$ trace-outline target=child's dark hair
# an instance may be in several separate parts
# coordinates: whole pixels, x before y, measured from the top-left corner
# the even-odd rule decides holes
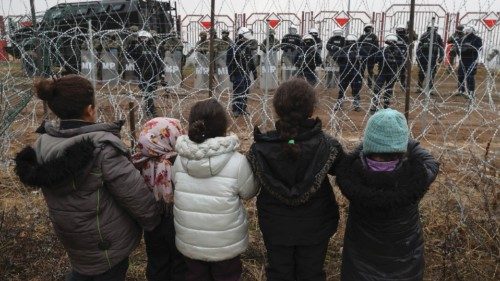
[[[36,94],[41,100],[46,101],[48,106],[55,115],[61,119],[78,119],[82,117],[85,108],[89,105],[95,106],[94,89],[90,81],[85,78],[78,75],[69,75],[54,79],[46,79],[40,80],[35,83],[35,90]]]
[[[191,109],[189,117],[189,124],[188,135],[191,141],[198,143],[202,143],[207,139],[216,137],[225,136],[228,125],[228,121],[226,112],[221,104],[216,99],[209,99],[207,100],[197,102]]]
[[[274,96],[273,103],[275,111],[279,118],[279,119],[276,123],[276,129],[280,135],[280,136],[286,143],[282,146],[286,154],[293,159],[297,159],[300,153],[300,146],[294,143],[294,138],[298,135],[301,124],[312,116],[317,100],[315,91],[313,87],[303,79],[296,78],[283,83],[279,86]]]

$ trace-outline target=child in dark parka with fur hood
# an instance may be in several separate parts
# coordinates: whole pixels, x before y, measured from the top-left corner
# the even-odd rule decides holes
[[[392,280],[419,281],[423,280],[424,262],[424,251],[423,236],[418,206],[420,201],[438,174],[439,164],[433,157],[414,140],[409,140],[409,131],[404,116],[396,110],[386,109],[379,111],[369,119],[364,135],[363,144],[349,155],[343,158],[336,170],[338,184],[342,192],[350,201],[347,223],[345,232],[341,273],[341,281],[359,281],[368,280],[373,281]]]
[[[318,281],[327,280],[323,268],[329,241],[337,229],[339,217],[338,206],[327,174],[333,174],[338,160],[342,157],[343,151],[339,142],[324,132],[320,118],[312,118],[317,100],[315,90],[304,79],[294,79],[280,84],[273,99],[273,105],[278,117],[274,130],[262,134],[257,127],[254,133],[254,142],[251,147],[248,156],[260,190],[257,200],[257,205],[259,224],[267,251],[267,281],[287,280]]]
[[[26,147],[16,157],[16,172],[22,182],[28,185],[41,188],[48,207],[49,216],[56,234],[66,250],[72,266],[72,271],[66,280],[74,281],[87,280],[101,280],[112,281],[125,280],[128,264],[128,257],[140,242],[142,232],[140,225],[146,230],[152,230],[160,221],[160,207],[140,174],[126,156],[127,150],[124,144],[119,138],[119,133],[122,123],[114,124],[96,123],[96,112],[94,90],[90,82],[85,78],[75,75],[69,75],[58,79],[42,80],[36,84],[37,97],[47,102],[49,109],[61,119],[58,125],[47,122],[37,132],[41,134],[33,147]]]

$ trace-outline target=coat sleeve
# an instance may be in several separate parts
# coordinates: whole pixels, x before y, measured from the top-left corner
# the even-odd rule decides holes
[[[230,48],[228,48],[226,55],[226,64],[228,68],[228,72],[230,76],[234,71],[235,69],[234,54],[234,46],[230,46]]]
[[[102,158],[101,167],[104,181],[108,190],[116,201],[147,231],[153,230],[160,223],[160,214],[161,210],[160,205],[156,201],[153,194],[149,191],[143,178],[140,173],[126,157],[116,149],[109,145],[105,145],[102,151]]]
[[[442,60],[444,57],[444,48],[445,46],[443,40],[441,36],[438,36],[438,46],[439,58]]]
[[[251,198],[256,195],[258,190],[251,167],[246,157],[242,156],[238,170],[238,177],[237,181],[238,193],[241,198],[246,200]]]
[[[413,158],[418,159],[424,166],[426,171],[428,184],[431,184],[436,178],[438,174],[439,170],[439,164],[431,154],[427,150],[420,146],[419,142],[411,140],[408,145],[408,149],[409,155]]]

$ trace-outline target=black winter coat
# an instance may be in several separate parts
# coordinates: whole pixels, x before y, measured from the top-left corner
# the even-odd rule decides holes
[[[428,56],[429,49],[432,48],[433,60],[442,60],[444,56],[444,44],[442,39],[440,35],[436,32],[434,32],[433,39],[433,44],[430,44],[430,40],[431,32],[425,32],[421,37],[417,46],[416,53],[417,58],[423,58],[427,60]]]
[[[464,62],[472,62],[476,61],[479,57],[479,52],[483,46],[482,39],[476,35],[471,33],[464,36],[460,42],[458,42],[458,48],[461,59]]]
[[[158,77],[163,71],[163,64],[160,56],[156,48],[151,41],[145,42],[138,42],[130,46],[128,53],[131,58],[134,62],[135,66],[135,71],[137,75],[141,81],[155,81]]]
[[[390,280],[419,281],[423,279],[424,265],[424,246],[418,206],[419,202],[437,176],[439,165],[433,157],[415,141],[410,141],[408,145],[408,153],[393,172],[372,172],[367,170],[364,158],[360,148],[346,157],[339,163],[337,171],[337,182],[342,192],[350,201],[349,210],[344,240],[341,274],[341,281],[383,281]]]
[[[320,53],[314,46],[304,46],[301,52],[297,53],[295,60],[295,65],[298,69],[298,74],[304,76],[311,75],[315,76],[315,71],[317,66],[321,66],[323,62],[322,61]]]
[[[282,38],[281,45],[282,43],[281,49],[286,52],[289,51],[294,51],[302,47],[303,46],[303,42],[301,36],[297,34],[287,34]]]
[[[276,130],[264,134],[257,130],[254,134],[255,143],[249,149],[248,157],[258,185],[260,190],[257,200],[257,208],[260,228],[266,243],[277,245],[307,245],[320,243],[331,237],[336,231],[339,217],[338,206],[330,183],[327,174],[332,174],[337,161],[343,154],[341,145],[334,139],[323,132],[321,126],[321,121],[311,119],[304,123],[299,135],[294,139],[301,149],[298,161],[290,160],[284,153],[282,147],[288,140],[282,140]]]
[[[405,56],[397,46],[398,45],[387,45],[380,50],[380,51],[376,53],[375,57],[375,61],[378,65],[379,75],[397,75],[401,70],[404,66],[405,60]]]
[[[245,41],[239,40],[228,49],[226,57],[226,63],[230,77],[231,82],[235,82],[244,79],[250,80],[251,75],[253,73],[254,79],[257,79],[257,74],[256,67],[254,61],[252,57],[252,52],[249,41]]]
[[[328,41],[326,47],[326,48],[331,56],[335,56],[337,52],[339,52],[345,44],[345,37],[341,36],[332,36]]]
[[[352,71],[360,72],[359,71],[363,62],[363,58],[367,56],[363,49],[361,48],[359,44],[353,44],[349,45],[345,45],[342,49],[333,56],[333,58],[338,64],[340,68],[341,73]]]
[[[379,50],[379,41],[377,36],[373,33],[366,34],[366,33],[359,37],[358,41],[361,45],[361,49],[363,50],[363,54],[368,57],[369,57],[374,60],[374,56]]]

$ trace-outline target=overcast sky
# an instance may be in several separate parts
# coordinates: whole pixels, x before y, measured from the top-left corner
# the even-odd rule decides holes
[[[348,0],[246,0],[216,0],[216,13],[233,15],[237,13],[267,12],[271,11],[276,12],[321,11],[336,10],[347,10],[347,6]],[[495,11],[500,12],[500,0],[417,0],[416,3],[436,3],[442,5],[444,9],[450,12],[459,12],[462,14],[466,12],[489,11]],[[351,11],[360,11],[377,12],[384,11],[393,4],[402,4],[409,3],[409,0],[351,0]],[[179,14],[183,15],[188,14],[209,14],[210,0],[178,0]],[[0,14],[4,16],[26,14],[30,12],[29,0],[0,0]],[[80,0],[35,0],[36,11],[42,11],[58,3],[71,2],[87,2]]]

